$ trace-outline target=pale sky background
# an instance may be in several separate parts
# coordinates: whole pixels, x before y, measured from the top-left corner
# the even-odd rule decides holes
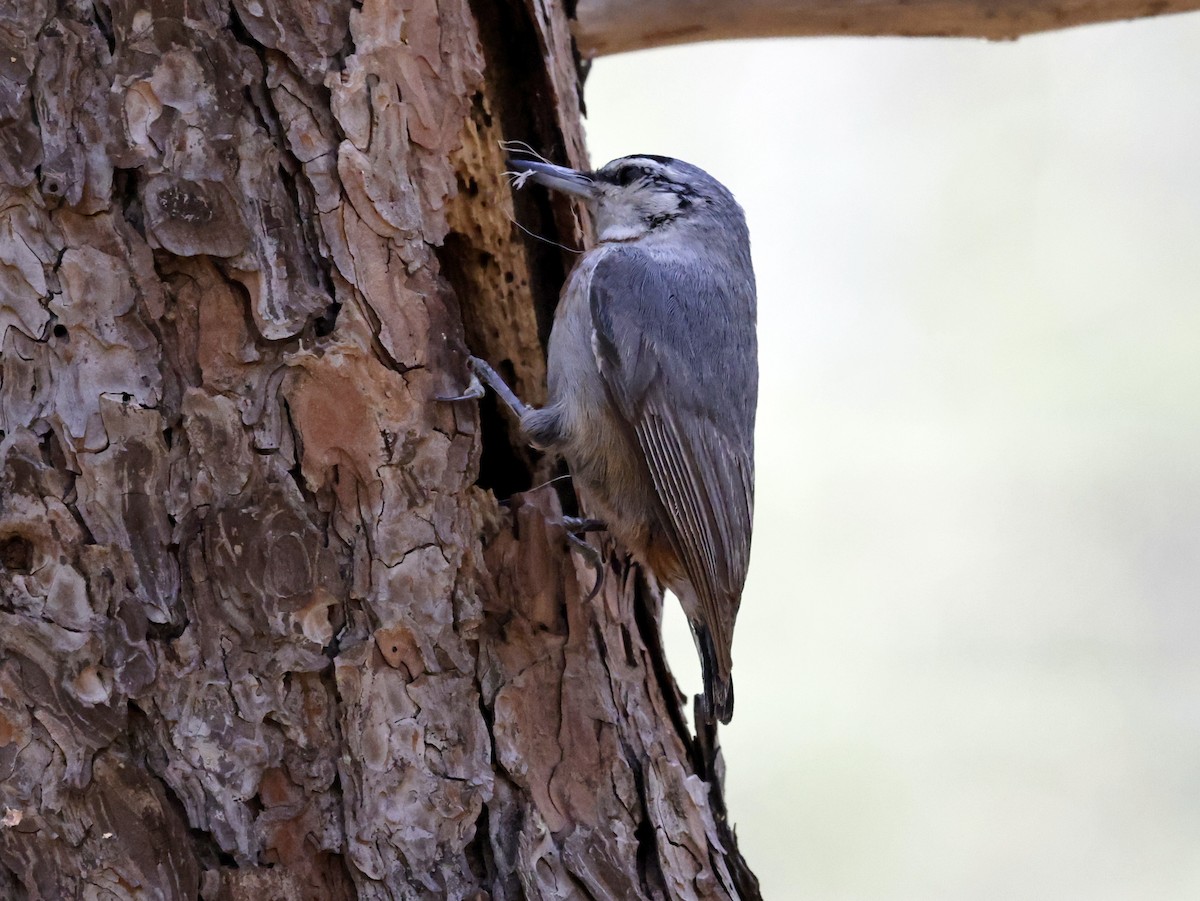
[[[748,212],[759,282],[761,369],[755,550],[735,642],[736,717],[724,734],[730,808],[744,852],[769,898],[820,901],[1195,901],[1200,895],[1200,70],[1200,14],[1066,31],[1005,44],[947,40],[819,39],[708,44],[599,59],[585,88],[594,163],[638,151],[676,156],[705,167],[734,191]],[[698,664],[682,619],[671,603],[670,657],[687,690],[699,690]]]

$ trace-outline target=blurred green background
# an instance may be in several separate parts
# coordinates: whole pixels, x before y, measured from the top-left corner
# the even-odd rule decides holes
[[[599,59],[587,84],[588,132],[594,163],[637,151],[673,155],[701,165],[730,186],[748,212],[759,280],[761,363],[755,551],[735,643],[736,719],[724,732],[730,810],[745,854],[769,899],[1191,901],[1200,897],[1200,202],[1200,16],[1190,15],[1040,35],[1011,44],[917,39],[804,39],[701,45]],[[698,664],[681,615],[669,604],[670,658],[687,691],[699,690]]]

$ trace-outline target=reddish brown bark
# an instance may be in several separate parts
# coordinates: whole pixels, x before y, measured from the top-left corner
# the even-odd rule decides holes
[[[444,405],[436,397],[463,387],[466,347],[504,366],[527,399],[540,398],[546,330],[567,262],[514,229],[512,218],[571,243],[585,239],[573,209],[509,191],[498,140],[525,139],[567,163],[585,162],[569,27],[557,3],[349,0],[121,0],[52,4],[36,0],[0,9],[5,68],[0,164],[0,429],[0,897],[328,898],[727,897],[756,893],[725,822],[718,789],[702,779],[656,639],[656,599],[612,547],[604,592],[585,603],[592,571],[568,551],[558,519],[570,487],[532,488],[550,475],[491,404]]]

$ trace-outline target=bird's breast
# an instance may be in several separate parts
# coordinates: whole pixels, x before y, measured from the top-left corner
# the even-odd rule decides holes
[[[643,458],[633,441],[628,424],[621,421],[608,396],[598,362],[590,303],[591,281],[596,266],[609,250],[602,246],[586,254],[571,272],[562,294],[552,330],[548,358],[549,407],[554,410],[560,431],[556,449],[563,455],[578,486],[601,507],[605,517],[623,521],[646,518],[647,513],[640,508],[653,494]]]

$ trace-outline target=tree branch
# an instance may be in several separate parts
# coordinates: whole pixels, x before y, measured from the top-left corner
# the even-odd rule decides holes
[[[576,11],[575,36],[584,58],[659,46],[721,39],[784,36],[849,35],[944,36],[984,38],[994,40],[1014,39],[1022,35],[1091,23],[1154,16],[1200,9],[1200,0],[579,0]]]

